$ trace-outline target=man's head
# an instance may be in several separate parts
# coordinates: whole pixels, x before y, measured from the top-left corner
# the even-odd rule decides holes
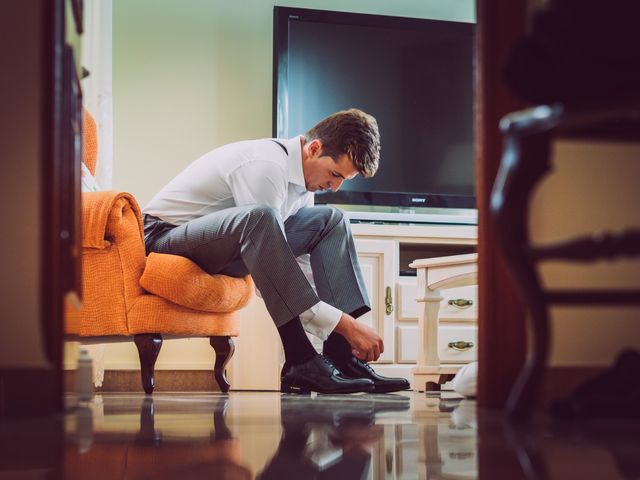
[[[358,109],[351,109],[335,113],[321,121],[304,135],[303,154],[303,171],[307,190],[314,191],[330,189],[336,192],[344,180],[353,178],[359,173],[366,178],[374,175],[378,167],[380,147],[380,138],[377,123],[374,117]]]

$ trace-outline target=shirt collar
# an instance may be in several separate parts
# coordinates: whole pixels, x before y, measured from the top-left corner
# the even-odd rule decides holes
[[[301,136],[297,136],[290,139],[280,141],[287,147],[288,155],[288,182],[298,185],[306,189],[304,176],[302,166],[302,159]]]

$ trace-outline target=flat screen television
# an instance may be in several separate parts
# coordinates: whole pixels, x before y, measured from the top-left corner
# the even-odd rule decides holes
[[[357,107],[376,117],[381,135],[381,157],[379,170],[373,178],[356,178],[343,184],[339,191],[316,193],[316,203],[329,203],[343,206],[352,220],[373,221],[476,223],[473,114],[473,78],[474,24],[468,23],[282,7],[274,7],[274,61],[273,135],[282,139],[304,133],[321,119],[339,110]]]

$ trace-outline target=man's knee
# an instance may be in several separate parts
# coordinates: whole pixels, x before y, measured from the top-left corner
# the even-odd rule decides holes
[[[270,206],[264,205],[251,205],[243,207],[244,213],[249,218],[249,224],[253,224],[255,226],[259,225],[264,228],[268,228],[272,227],[281,229],[280,224],[281,220],[278,210]]]
[[[328,205],[319,205],[312,208],[316,214],[321,219],[328,229],[332,229],[336,226],[342,225],[346,225],[346,219],[342,210],[336,207]]]
[[[257,217],[277,218],[278,214],[278,210],[273,207],[266,205],[247,205],[242,207],[246,212]]]

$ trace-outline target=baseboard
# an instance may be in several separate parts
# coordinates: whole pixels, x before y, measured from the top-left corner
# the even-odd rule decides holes
[[[212,370],[155,370],[155,392],[219,392],[220,388],[214,378]],[[143,392],[139,370],[105,370],[102,387],[95,389],[99,392]],[[75,370],[65,370],[64,375],[64,392],[75,392]]]
[[[59,379],[55,370],[47,369],[10,369],[0,368],[0,419],[9,418],[39,417],[52,415],[62,412],[63,408]]]
[[[607,367],[563,367],[548,367],[546,371],[545,380],[542,386],[540,398],[541,404],[546,404],[554,400],[567,397],[574,389],[584,381],[602,372]],[[188,392],[198,391],[205,392],[216,392],[220,390],[214,378],[212,370],[157,370],[155,375],[156,383],[155,391]],[[108,392],[142,392],[142,389],[139,370],[106,370],[102,387],[95,391]],[[73,392],[75,388],[75,370],[65,370],[64,375],[64,392]],[[398,371],[388,371],[380,365],[376,365],[376,370],[388,375],[406,373]],[[412,369],[413,365],[406,365],[407,369]]]

